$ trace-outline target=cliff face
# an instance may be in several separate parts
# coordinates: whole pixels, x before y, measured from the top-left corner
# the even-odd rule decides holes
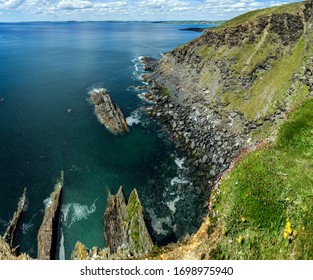
[[[308,22],[312,13],[312,1],[304,2],[251,12],[230,21],[217,28],[209,30],[198,38],[166,54],[156,66],[150,78],[157,81],[170,89],[172,100],[183,105],[188,105],[198,103],[206,103],[206,106],[217,108],[222,107],[222,112],[232,112],[237,110],[242,113],[248,121],[263,121],[278,111],[287,107],[290,99],[290,94],[289,90],[292,84],[293,77],[301,68],[303,59],[302,54],[308,45],[307,36],[311,36],[311,27]]]
[[[151,83],[153,91],[160,93],[154,98],[157,104],[150,110],[150,114],[160,119],[178,142],[178,146],[190,156],[197,167],[197,174],[204,174],[206,187],[211,188],[213,179],[230,166],[230,161],[236,157],[243,148],[256,147],[255,143],[268,137],[273,141],[279,128],[290,111],[305,100],[312,97],[313,83],[313,1],[303,2],[251,12],[229,21],[217,28],[209,30],[198,38],[164,55],[160,61],[146,66],[151,73],[143,78]],[[302,226],[304,220],[309,219],[310,215],[294,209],[296,235],[286,232],[287,225],[281,226],[281,220],[285,219],[290,226],[288,213],[283,206],[282,215],[276,219],[277,225],[273,226],[275,218],[271,213],[265,220],[272,225],[263,229],[259,222],[253,223],[249,210],[257,217],[265,217],[264,213],[276,203],[281,203],[279,196],[291,186],[280,181],[280,173],[272,170],[280,170],[288,177],[287,182],[291,182],[292,164],[298,165],[302,162],[313,162],[309,153],[296,163],[288,163],[282,168],[283,156],[267,150],[263,153],[278,157],[276,162],[272,159],[260,163],[260,154],[253,155],[251,160],[235,178],[231,171],[224,176],[222,182],[230,180],[229,186],[222,188],[219,183],[215,185],[209,202],[210,214],[203,224],[198,233],[180,244],[168,246],[156,258],[167,259],[195,259],[218,258],[242,258],[242,251],[251,258],[251,250],[259,251],[252,257],[263,258],[296,258],[293,249],[298,246],[303,251],[300,258],[308,258],[308,245],[303,246],[309,239],[306,231],[312,231],[312,225]],[[302,129],[300,121],[286,135],[286,143],[291,143],[290,139]],[[301,188],[310,184],[303,184],[300,179],[295,179],[293,186],[297,198]],[[283,235],[289,235],[288,249],[281,254],[283,245],[272,246],[283,240]],[[238,202],[241,198],[244,201],[257,200],[259,204],[252,202],[251,209]],[[246,192],[245,196],[235,193],[246,180],[248,185],[242,188]],[[273,190],[270,186],[272,181],[277,182],[278,196],[272,194]],[[297,230],[302,227],[303,232],[300,241],[294,241],[298,235]],[[258,189],[264,183],[264,196]],[[268,176],[268,182],[265,183],[263,172]],[[312,173],[306,176],[312,183]],[[310,200],[305,193],[301,199]],[[250,181],[251,177],[256,181],[254,186]],[[311,147],[308,140],[305,149]],[[229,203],[235,197],[238,201]],[[251,171],[256,166],[253,176]],[[277,241],[272,241],[277,234]],[[238,161],[244,156],[243,152]],[[303,130],[303,134],[310,132]],[[285,199],[289,203],[290,197]],[[247,232],[240,232],[244,228]]]
[[[312,15],[312,0],[247,13],[206,32],[198,38],[164,55],[158,63],[143,61],[152,72],[144,77],[160,94],[155,97],[157,105],[149,111],[151,115],[160,119],[177,143],[179,148],[185,151],[203,178],[203,182],[207,182],[211,185],[216,176],[227,169],[232,159],[238,155],[241,149],[246,148],[267,137],[274,137],[278,127],[283,121],[289,108],[295,103],[305,98],[308,93],[308,83],[304,83],[305,69],[312,47],[313,38]]]

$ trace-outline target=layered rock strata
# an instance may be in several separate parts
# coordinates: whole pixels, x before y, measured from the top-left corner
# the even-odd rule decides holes
[[[301,68],[308,58],[303,55],[312,43],[312,26],[310,22],[312,13],[312,0],[304,3],[299,3],[250,13],[226,23],[220,27],[208,30],[198,38],[166,54],[157,63],[150,59],[142,59],[146,69],[151,72],[143,75],[143,79],[150,84],[150,94],[146,94],[150,101],[154,100],[156,104],[148,109],[150,115],[159,119],[176,143],[178,148],[185,152],[198,177],[202,177],[202,181],[210,186],[215,178],[228,167],[232,159],[238,155],[241,149],[254,145],[261,137],[275,135],[278,126],[285,118],[288,109],[297,97],[296,92],[301,86],[296,75],[301,75]],[[313,83],[310,79],[304,78],[309,87]],[[310,69],[306,69],[305,78],[311,75]]]
[[[122,134],[129,131],[129,128],[123,115],[120,109],[117,105],[113,103],[106,89],[101,88],[99,89],[94,89],[90,92],[91,100],[95,107],[95,112],[99,120],[111,133],[116,134]]]
[[[143,209],[136,189],[134,189],[130,195],[128,202],[126,200],[122,187],[121,187],[115,196],[111,195],[109,199],[107,208],[104,216],[105,224],[104,232],[105,242],[110,249],[111,254],[116,253],[120,248],[124,248],[128,250],[130,254],[135,255],[146,253],[152,249],[153,243],[145,222]]]
[[[50,196],[49,202],[46,206],[43,221],[40,228],[37,236],[38,244],[38,254],[37,258],[40,260],[50,260],[55,259],[56,247],[57,238],[58,234],[58,229],[60,206],[60,199],[63,185],[64,181],[64,174],[62,171],[61,177],[55,186],[55,190]]]
[[[81,242],[77,242],[73,252],[71,258],[75,260],[117,260],[124,259],[139,258],[143,255],[151,251],[153,247],[153,242],[147,228],[145,221],[144,212],[136,189],[133,190],[127,202],[121,186],[116,195],[110,195],[107,208],[104,217],[104,237],[107,247],[103,249],[99,249],[95,247],[90,250],[85,247]]]

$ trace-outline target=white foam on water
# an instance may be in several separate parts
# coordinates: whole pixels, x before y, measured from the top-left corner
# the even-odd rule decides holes
[[[148,103],[152,104],[156,104],[156,102],[148,99],[147,100],[146,95],[148,93],[144,92],[142,93],[137,94],[138,97],[143,100],[147,102]]]
[[[64,240],[64,236],[62,228],[60,230],[61,235],[60,242],[59,255],[59,259],[61,260],[65,260],[65,251]]]
[[[52,200],[49,196],[48,198],[46,198],[43,202],[46,208],[50,206],[52,204]]]
[[[132,59],[132,63],[134,64],[134,69],[132,77],[132,79],[137,80],[141,80],[141,76],[144,72],[144,66],[141,60],[144,57],[140,56],[138,57],[134,57],[136,58]]]
[[[22,231],[23,235],[26,235],[29,229],[30,229],[35,225],[31,222],[27,223],[23,223],[21,226]]]
[[[190,184],[192,183],[184,178],[176,177],[172,179],[171,182],[171,186],[173,186],[177,184]]]
[[[153,209],[147,209],[147,211],[149,214],[151,221],[151,225],[154,231],[159,235],[167,235],[168,233],[169,232],[162,227],[165,225],[169,227],[172,227],[172,222],[170,217],[169,216],[165,217],[157,217],[154,212]]]
[[[177,158],[174,160],[176,165],[177,165],[179,169],[185,169],[183,165],[184,165],[185,161],[185,158]]]
[[[63,222],[66,226],[70,227],[75,223],[81,220],[86,219],[92,214],[96,211],[96,205],[95,207],[96,199],[91,206],[79,204],[80,203],[70,203],[66,204],[61,207],[62,217]]]
[[[129,126],[131,126],[136,125],[140,123],[140,116],[137,110],[135,111],[133,111],[130,116],[126,118],[126,121]]]
[[[175,204],[181,199],[179,195],[178,198],[177,196],[174,200],[166,202],[166,203],[168,207],[172,213],[173,214],[175,214],[176,210],[176,208]]]

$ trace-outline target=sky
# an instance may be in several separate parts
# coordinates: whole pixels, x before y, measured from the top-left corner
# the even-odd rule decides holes
[[[252,10],[294,2],[298,0],[213,0],[120,0],[116,1],[108,0],[0,0],[0,22],[40,21],[63,21],[72,20],[83,21],[94,20],[98,21],[113,20],[132,21],[136,20],[143,21],[176,20],[224,20],[232,18],[238,15]]]

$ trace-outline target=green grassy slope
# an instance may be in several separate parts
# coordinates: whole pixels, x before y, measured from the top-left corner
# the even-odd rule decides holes
[[[239,162],[233,170],[223,178],[220,185],[213,196],[214,206],[210,214],[212,225],[209,229],[209,233],[213,232],[216,224],[220,230],[218,245],[210,254],[211,258],[224,259],[313,259],[313,127],[313,100],[309,99],[289,115],[287,122],[281,127],[276,141],[266,148],[261,149],[246,156],[243,160]]]

